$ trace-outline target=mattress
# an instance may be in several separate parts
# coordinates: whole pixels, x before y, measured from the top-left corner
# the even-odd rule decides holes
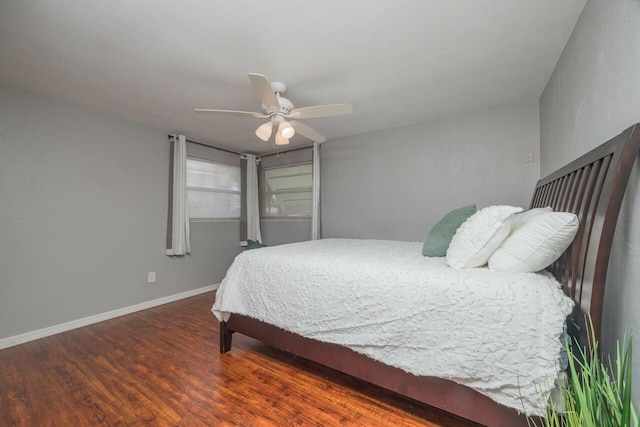
[[[212,311],[219,320],[226,320],[231,313],[246,315],[309,338],[345,346],[376,360],[420,376],[432,376],[451,380],[469,387],[502,404],[532,415],[541,415],[560,368],[561,337],[566,317],[571,311],[574,302],[563,294],[558,282],[548,273],[524,273],[492,272],[485,268],[459,270],[448,267],[444,259],[421,256],[421,243],[377,240],[325,239],[246,251],[237,256],[220,285]]]

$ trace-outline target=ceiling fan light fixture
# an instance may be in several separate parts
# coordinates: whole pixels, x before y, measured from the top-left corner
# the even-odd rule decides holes
[[[292,125],[288,122],[284,121],[279,124],[279,131],[278,133],[284,138],[288,140],[288,139],[292,138],[295,134],[295,130]]]
[[[256,136],[262,140],[266,142],[267,141],[271,138],[272,133],[273,125],[271,121],[269,121],[259,126],[255,132]]]
[[[289,144],[289,140],[288,138],[284,138],[281,134],[281,132],[277,132],[276,135],[275,140],[275,144],[278,145],[287,145]]]

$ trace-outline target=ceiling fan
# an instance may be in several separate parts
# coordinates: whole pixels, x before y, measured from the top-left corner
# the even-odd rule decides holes
[[[275,145],[287,145],[290,139],[297,133],[313,141],[320,143],[326,141],[325,137],[312,128],[302,123],[291,119],[305,119],[334,116],[352,113],[352,106],[348,104],[341,104],[319,105],[300,108],[295,108],[291,102],[281,95],[287,91],[287,85],[282,82],[270,82],[264,75],[249,73],[249,77],[252,85],[262,102],[262,113],[242,111],[209,109],[194,109],[194,112],[232,115],[250,116],[269,120],[256,128],[255,135],[263,141],[269,141],[275,129]]]

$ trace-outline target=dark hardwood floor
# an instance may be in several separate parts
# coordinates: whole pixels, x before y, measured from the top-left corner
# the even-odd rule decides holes
[[[169,426],[210,426],[227,425],[260,426],[310,425],[319,426],[350,425],[375,426],[469,426],[466,422],[312,363],[266,346],[256,341],[236,334],[232,351],[224,356],[218,352],[218,324],[210,310],[214,297],[213,292],[197,296],[20,345],[0,351],[0,426],[133,426],[138,425]]]

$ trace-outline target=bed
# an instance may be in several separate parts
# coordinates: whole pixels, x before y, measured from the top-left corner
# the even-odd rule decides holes
[[[528,425],[523,411],[535,413],[538,402],[526,401],[537,394],[546,396],[554,370],[557,375],[558,344],[565,315],[569,314],[581,337],[585,335],[585,314],[591,314],[596,335],[600,334],[604,289],[610,249],[617,219],[627,182],[640,147],[640,126],[634,125],[609,141],[538,182],[531,201],[531,208],[550,206],[556,211],[574,212],[580,220],[573,244],[543,274],[502,273],[499,279],[485,268],[451,272],[442,259],[422,257],[414,242],[357,241],[338,239],[248,251],[237,257],[219,291],[213,309],[220,321],[220,352],[231,351],[232,334],[237,332],[415,400],[485,425],[498,426]],[[492,371],[483,374],[485,366],[499,364],[513,357],[520,368],[502,367],[508,378],[504,381]],[[435,276],[441,281],[426,294],[399,292],[418,283],[433,282]],[[264,305],[261,300],[284,300],[286,294],[303,292],[301,296],[280,306]],[[466,349],[472,358],[457,362],[447,356],[447,348],[455,355]],[[500,291],[517,285],[527,288],[526,297]],[[287,263],[297,252],[307,264],[300,266]],[[532,322],[549,322],[551,327],[538,332]],[[347,278],[335,291],[328,288],[338,277]],[[529,367],[525,364],[532,358],[546,359],[545,363]],[[477,301],[500,300],[493,306],[477,307]],[[437,341],[431,333],[440,323],[443,330]],[[232,284],[237,276],[255,287]],[[509,347],[497,335],[512,334]],[[511,305],[516,308],[509,314],[498,308]],[[318,301],[320,309],[307,307],[308,301]],[[397,301],[402,308],[389,308],[389,300]],[[493,329],[490,322],[509,326]],[[293,279],[287,285],[281,280],[284,276]],[[479,366],[466,373],[468,364]],[[372,285],[380,275],[383,280],[377,285]],[[433,322],[424,313],[437,316]],[[542,383],[535,383],[532,378],[543,378]],[[551,345],[544,347],[539,344],[552,341]],[[532,389],[522,394],[518,396],[525,387]],[[423,335],[418,343],[411,340]],[[524,337],[531,331],[531,341]]]

